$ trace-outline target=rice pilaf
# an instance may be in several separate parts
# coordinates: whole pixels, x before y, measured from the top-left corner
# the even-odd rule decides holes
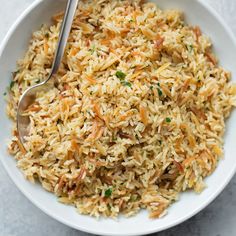
[[[225,120],[230,114],[232,107],[236,105],[236,86],[230,83],[230,73],[219,66],[213,53],[210,39],[202,33],[199,27],[188,26],[184,21],[183,14],[175,10],[161,10],[153,3],[147,3],[137,0],[90,0],[81,1],[76,15],[64,58],[56,78],[60,85],[47,92],[38,93],[36,101],[24,113],[30,117],[30,134],[25,145],[27,153],[18,140],[16,126],[14,126],[13,137],[9,147],[9,152],[14,155],[20,168],[28,180],[33,181],[38,180],[45,189],[56,194],[61,202],[74,205],[80,213],[94,216],[117,217],[120,213],[131,217],[143,208],[149,210],[151,219],[164,216],[169,205],[177,200],[180,192],[191,189],[199,193],[204,189],[204,178],[213,172],[223,154],[223,137],[225,129]],[[53,25],[49,27],[45,25],[38,31],[33,34],[28,50],[23,59],[18,62],[18,68],[11,83],[7,111],[10,117],[15,120],[18,101],[24,90],[31,86],[44,80],[49,74],[53,59],[63,15],[59,13],[53,17]]]

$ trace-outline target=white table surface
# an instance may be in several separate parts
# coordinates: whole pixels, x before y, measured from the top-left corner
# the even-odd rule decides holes
[[[42,236],[46,235],[51,236],[55,235],[58,236],[84,236],[88,234],[72,229],[54,220],[46,215],[38,209],[22,195],[7,175],[1,164],[0,165],[0,236],[26,236],[30,235],[37,236]],[[186,222],[169,230],[154,235],[159,236],[231,236],[236,235],[236,175],[234,178],[219,197],[205,209],[197,215]],[[34,1],[32,0],[0,0],[0,41],[2,40],[11,25],[22,12],[26,8]],[[204,1],[209,2],[231,27],[236,35],[236,0],[206,0]]]

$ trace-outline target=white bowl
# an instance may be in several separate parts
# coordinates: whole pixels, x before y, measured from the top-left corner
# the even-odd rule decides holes
[[[23,56],[28,44],[32,32],[38,29],[42,23],[49,23],[51,16],[55,13],[64,9],[66,0],[36,0],[22,15],[11,28],[4,41],[0,50],[0,69],[1,73],[0,88],[0,94],[2,97],[0,101],[0,111],[1,115],[0,120],[1,127],[0,132],[1,145],[0,152],[0,158],[6,170],[16,185],[25,195],[30,200],[39,208],[52,217],[65,224],[74,228],[91,233],[103,235],[141,235],[160,231],[169,228],[186,220],[197,213],[205,207],[220,193],[230,180],[236,171],[236,163],[235,159],[236,147],[235,143],[236,137],[236,118],[236,112],[234,111],[227,123],[227,131],[225,137],[225,159],[221,161],[217,169],[206,181],[208,186],[203,193],[199,195],[192,192],[182,193],[179,201],[171,206],[167,215],[163,219],[150,220],[146,211],[143,211],[136,216],[128,219],[121,217],[116,221],[109,219],[103,219],[97,220],[91,217],[81,215],[76,212],[75,208],[58,203],[56,197],[42,189],[41,185],[35,185],[25,180],[20,170],[16,167],[16,163],[12,157],[7,153],[6,144],[10,138],[11,123],[5,113],[5,103],[3,98],[3,94],[10,82],[11,76],[11,72],[15,70],[17,59]],[[177,8],[185,12],[187,22],[194,25],[198,25],[202,28],[203,32],[209,35],[213,41],[215,51],[220,60],[221,65],[232,72],[234,81],[236,78],[236,42],[233,35],[227,26],[213,10],[202,1],[198,0],[157,0],[155,1],[161,8]]]

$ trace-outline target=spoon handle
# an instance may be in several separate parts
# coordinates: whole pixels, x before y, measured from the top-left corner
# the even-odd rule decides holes
[[[54,60],[51,71],[51,75],[54,75],[58,71],[61,61],[63,57],[64,53],[67,43],[70,33],[73,21],[76,11],[78,3],[79,0],[68,0],[64,17],[61,27],[58,44],[57,48],[55,53]],[[49,76],[49,80],[51,77],[52,76]]]

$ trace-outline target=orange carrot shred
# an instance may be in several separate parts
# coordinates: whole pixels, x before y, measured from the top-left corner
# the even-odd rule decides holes
[[[141,120],[145,126],[148,124],[147,109],[145,107],[141,106],[140,107],[140,114]]]

